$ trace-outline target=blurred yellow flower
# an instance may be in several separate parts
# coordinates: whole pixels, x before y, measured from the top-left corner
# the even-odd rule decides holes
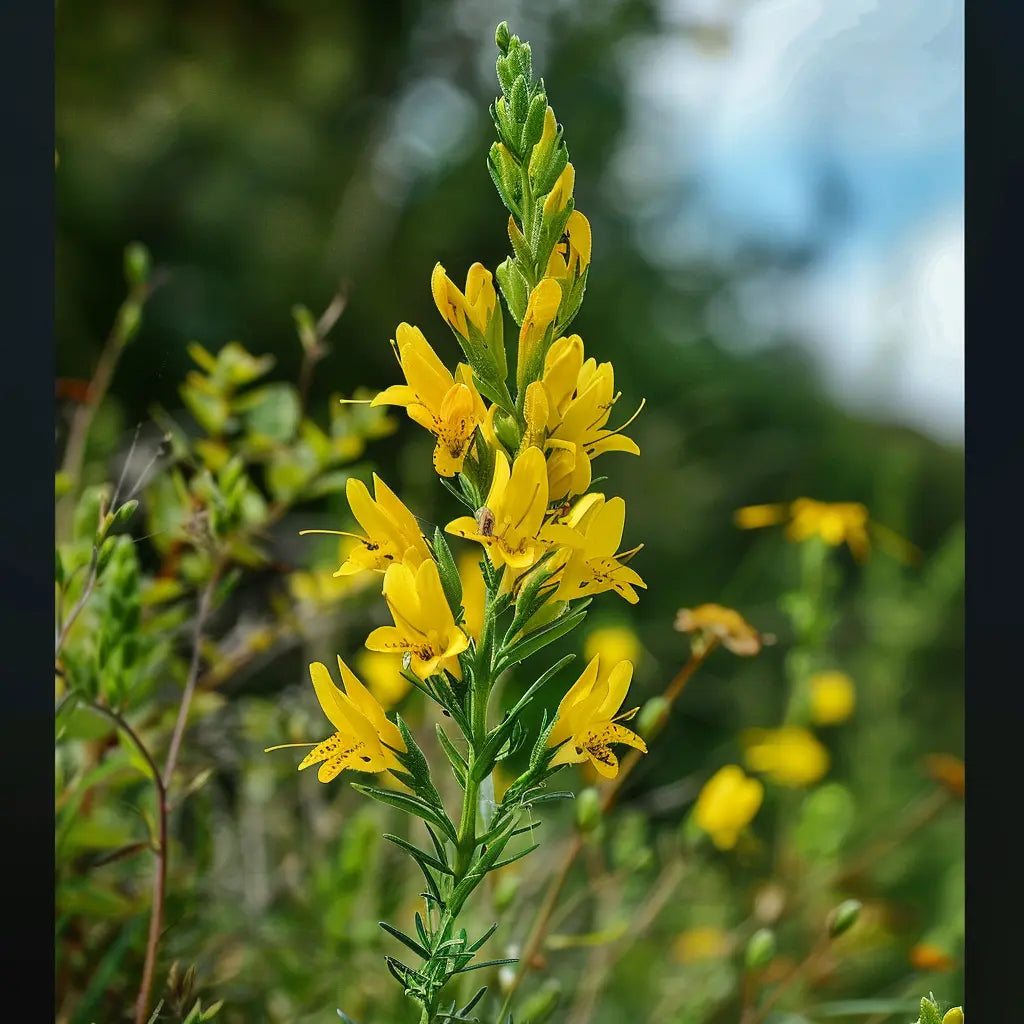
[[[730,954],[732,946],[728,934],[721,929],[713,926],[704,926],[686,930],[676,937],[673,947],[675,959],[684,964],[702,960],[722,958]]]
[[[398,728],[388,720],[381,706],[339,656],[338,662],[344,689],[339,689],[334,683],[326,666],[318,661],[308,666],[313,685],[323,711],[337,731],[321,743],[289,743],[266,748],[266,752],[288,747],[309,746],[314,747],[298,766],[298,771],[319,763],[318,780],[327,784],[345,769],[374,773],[402,767],[390,748],[406,751],[406,747]]]
[[[469,640],[465,633],[456,625],[441,584],[436,564],[432,560],[423,562],[415,572],[405,564],[392,564],[385,574],[383,593],[396,625],[379,627],[372,631],[365,644],[370,651],[410,653],[411,669],[422,680],[445,669],[461,680],[461,668],[457,656],[468,648]]]
[[[690,609],[683,608],[677,612],[674,627],[677,631],[701,633],[704,639],[714,638],[733,653],[742,656],[753,656],[761,650],[764,639],[737,611],[717,604],[709,603]]]
[[[909,959],[912,966],[917,970],[931,972],[939,971],[944,972],[952,971],[956,965],[955,959],[939,947],[928,943],[920,943],[911,948],[909,955]]]
[[[694,819],[697,826],[707,833],[718,848],[724,850],[732,849],[736,844],[741,830],[747,826],[760,808],[763,798],[763,785],[756,779],[748,777],[738,765],[726,765],[720,769],[706,782],[699,795],[694,808]]]
[[[925,762],[929,775],[938,782],[952,795],[960,799],[965,796],[965,765],[961,759],[949,753],[927,754]]]
[[[470,551],[465,551],[457,558],[457,566],[463,590],[462,601],[465,616],[462,628],[475,640],[479,640],[482,628],[486,593],[486,585],[480,565],[479,555]]]
[[[747,768],[764,774],[773,782],[782,786],[800,788],[810,785],[822,778],[828,770],[830,761],[828,751],[808,729],[789,725],[774,729],[750,729],[741,737],[746,750]]]
[[[635,664],[639,661],[643,650],[637,634],[627,625],[608,625],[593,629],[587,635],[584,641],[584,657],[588,662],[598,655],[605,664],[613,664],[624,660]]]
[[[812,721],[820,726],[840,723],[846,720],[852,714],[856,701],[856,694],[853,682],[849,676],[841,671],[833,670],[813,674],[809,679],[810,693],[810,712]]]
[[[594,657],[559,704],[554,725],[548,739],[548,747],[563,744],[552,759],[551,765],[579,763],[589,761],[601,776],[612,779],[618,772],[618,759],[608,744],[621,743],[647,753],[646,743],[635,733],[618,723],[632,718],[637,709],[617,714],[625,698],[632,676],[633,666],[627,661],[620,662],[602,671],[600,657]]]
[[[390,709],[399,703],[412,688],[412,684],[401,674],[402,662],[402,654],[377,652],[364,649],[358,652],[355,657],[356,668],[370,691],[385,709]]]
[[[880,544],[897,557],[909,562],[918,560],[921,553],[917,547],[891,530],[871,520],[866,506],[860,503],[828,503],[802,497],[790,503],[782,503],[747,506],[735,511],[734,521],[740,528],[749,529],[787,522],[786,535],[792,542],[802,542],[816,536],[830,546],[837,546],[846,543],[855,557],[860,560],[866,559],[870,549],[869,529]]]

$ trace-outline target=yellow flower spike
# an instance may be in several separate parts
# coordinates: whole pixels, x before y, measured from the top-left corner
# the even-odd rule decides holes
[[[758,654],[764,642],[771,639],[762,637],[737,611],[717,604],[709,603],[691,609],[683,608],[677,612],[674,627],[677,631],[701,634],[705,641],[713,637],[727,649],[738,656],[752,656]]]
[[[887,549],[893,556],[907,563],[917,563],[922,555],[920,549],[888,528],[871,520],[866,505],[853,502],[828,503],[802,497],[788,503],[746,506],[734,512],[734,524],[746,530],[786,522],[786,537],[797,544],[816,537],[833,547],[846,543],[855,558],[863,562],[870,553],[870,538],[873,534],[880,547]]]
[[[611,743],[624,744],[646,753],[646,744],[639,736],[619,723],[633,717],[637,709],[619,713],[631,682],[633,667],[628,661],[620,661],[602,672],[600,656],[595,656],[559,704],[554,724],[547,742],[551,748],[561,745],[551,761],[552,766],[556,765],[589,762],[602,777],[613,778],[618,772],[618,758],[610,748]]]
[[[746,776],[738,765],[726,765],[717,771],[703,786],[694,808],[695,824],[710,836],[716,847],[723,850],[734,849],[741,831],[753,820],[763,801],[764,788],[760,781]]]
[[[819,725],[828,725],[841,723],[851,716],[856,702],[856,693],[853,682],[848,675],[839,671],[833,670],[813,674],[809,679],[810,695],[810,712],[812,722]]]
[[[830,762],[828,751],[808,729],[787,725],[773,730],[757,729],[748,730],[741,739],[746,749],[746,761],[749,768],[764,775],[777,785],[793,788],[803,788],[816,782],[824,776],[828,770]]]
[[[457,558],[457,567],[462,587],[462,602],[464,613],[463,629],[475,640],[479,640],[482,631],[486,594],[486,584],[481,570],[479,556],[477,552],[465,551]]]
[[[616,451],[639,455],[640,450],[636,442],[622,434],[644,407],[643,400],[632,417],[613,431],[605,428],[611,409],[620,396],[614,389],[614,371],[610,361],[599,365],[592,357],[583,363],[578,376],[575,396],[568,402],[561,420],[548,437],[548,447],[555,450],[549,469],[550,498],[556,500],[587,492],[592,478],[591,460],[606,452]]]
[[[558,282],[549,278],[543,278],[531,292],[520,331],[518,349],[517,376],[517,386],[523,390],[534,377],[539,375],[539,365],[534,372],[533,363],[541,363],[539,349],[552,322],[556,317],[562,298],[562,291]]]
[[[441,476],[450,477],[460,473],[476,427],[487,416],[484,404],[474,385],[470,368],[460,363],[454,377],[439,359],[419,329],[403,322],[396,330],[396,339],[392,343],[407,383],[390,387],[371,400],[371,406],[391,404],[405,407],[409,417],[437,437],[433,460],[434,468]]]
[[[555,544],[574,544],[580,541],[573,529],[560,525],[543,526],[548,500],[546,467],[543,453],[537,447],[530,447],[517,456],[511,468],[503,449],[496,452],[494,473],[485,506],[492,515],[484,519],[468,516],[460,517],[447,524],[445,531],[483,545],[494,567],[508,566],[518,572],[524,572],[534,566],[545,550]]]
[[[543,207],[544,216],[549,217],[562,212],[572,197],[575,179],[575,171],[572,163],[568,162],[556,181],[552,189],[545,200]]]
[[[370,691],[386,711],[402,701],[412,688],[412,684],[401,674],[402,664],[402,656],[398,654],[389,654],[364,649],[356,653],[355,660],[356,669]]]
[[[407,562],[413,569],[431,556],[415,516],[375,472],[372,477],[375,495],[371,497],[368,489],[362,481],[351,477],[346,483],[346,496],[353,515],[365,532],[365,536],[333,530],[302,530],[299,535],[323,533],[353,538],[357,542],[334,576],[347,576],[366,570],[384,572],[393,562]]]
[[[388,720],[382,707],[339,656],[338,663],[344,689],[339,689],[334,683],[326,666],[319,662],[310,663],[309,669],[312,682],[322,710],[337,731],[331,737],[319,743],[284,744],[266,748],[265,752],[296,746],[313,746],[311,750],[297,767],[299,771],[319,763],[318,780],[327,784],[345,769],[372,773],[401,768],[400,762],[389,747],[405,752],[406,747],[398,728]]]
[[[436,264],[431,277],[431,288],[434,300],[441,315],[456,332],[468,339],[469,333],[467,322],[472,323],[481,334],[485,333],[496,306],[496,294],[491,273],[478,262],[472,265],[468,271],[465,292],[460,291],[450,279],[440,263]]]
[[[601,494],[594,494],[579,502],[566,518],[565,525],[576,529],[583,541],[569,552],[563,568],[557,578],[558,584],[554,596],[554,600],[569,600],[613,590],[633,605],[640,599],[634,587],[647,588],[640,575],[623,563],[641,549],[641,545],[627,551],[619,551],[625,520],[625,501],[619,496],[606,501]]]
[[[399,652],[410,654],[412,672],[421,679],[445,670],[461,680],[461,669],[457,656],[468,648],[469,640],[464,631],[456,625],[441,584],[436,564],[432,560],[423,562],[416,571],[403,564],[392,564],[385,573],[383,594],[396,625],[377,627],[367,639],[365,645],[368,650],[389,653]]]

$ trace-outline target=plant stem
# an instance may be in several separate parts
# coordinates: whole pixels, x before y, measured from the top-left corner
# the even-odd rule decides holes
[[[517,969],[506,995],[498,1021],[503,1021],[508,1013],[514,994],[529,971],[545,937],[556,903],[570,871],[583,846],[583,834],[577,831],[573,837],[561,866],[551,882],[522,951]],[[666,688],[662,696],[670,709],[690,679],[717,646],[717,642],[713,639],[693,653]],[[620,763],[619,772],[606,786],[601,803],[602,814],[607,814],[614,806],[625,780],[643,755],[633,748]]]

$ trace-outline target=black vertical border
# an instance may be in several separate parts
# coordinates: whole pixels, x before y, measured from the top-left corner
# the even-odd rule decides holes
[[[0,123],[3,127],[3,158],[0,164],[3,312],[0,322],[0,411],[3,446],[0,468],[6,491],[0,504],[0,698],[0,754],[3,766],[3,837],[5,891],[9,909],[2,961],[10,980],[5,990],[22,994],[32,1017],[49,1016],[48,995],[53,985],[53,819],[52,700],[54,388],[54,0],[10,0],[0,6]]]
[[[1019,496],[1024,456],[1022,325],[1024,218],[1024,4],[995,0],[966,2],[966,191],[965,202],[967,587],[966,592],[966,761],[970,769],[966,805],[966,914],[965,1017],[975,1022],[1023,1019],[1017,985],[1021,969],[1021,903],[1024,757],[1024,668],[1020,643],[1024,633],[1024,586]]]

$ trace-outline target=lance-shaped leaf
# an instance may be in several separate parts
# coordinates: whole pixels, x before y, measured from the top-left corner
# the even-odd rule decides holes
[[[382,837],[398,846],[407,852],[415,859],[444,874],[453,875],[454,873],[447,863],[420,849],[410,842],[398,836],[385,832]]]
[[[462,788],[465,789],[468,766],[466,761],[454,745],[441,725],[436,723],[436,733],[440,744],[448,758],[457,780]]]
[[[406,747],[404,752],[395,750],[396,756],[407,770],[412,779],[412,787],[417,795],[435,807],[443,810],[443,801],[431,780],[428,762],[401,716],[397,714],[396,723]]]
[[[432,544],[433,552],[438,565],[439,575],[444,593],[454,617],[459,621],[462,615],[462,582],[456,564],[446,540],[440,528],[436,527]]]
[[[418,955],[425,960],[430,960],[430,952],[415,940],[398,929],[386,922],[380,921],[378,923],[381,928],[397,939]]]
[[[455,827],[444,811],[432,806],[424,800],[416,796],[366,785],[353,783],[351,787],[382,803],[392,806],[438,827],[453,842],[457,842],[457,835]]]
[[[564,615],[506,648],[499,657],[495,672],[497,674],[527,658],[568,633],[583,621],[586,613],[585,608],[578,611]]]

